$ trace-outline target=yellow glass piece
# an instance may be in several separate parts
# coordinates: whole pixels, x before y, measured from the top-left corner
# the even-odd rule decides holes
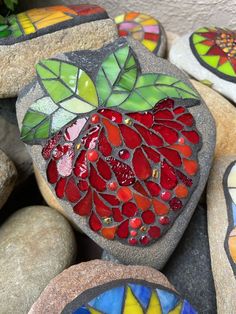
[[[124,307],[123,314],[144,314],[141,306],[137,300],[134,296],[132,292],[130,287],[127,287],[127,289],[125,301]]]
[[[146,314],[162,314],[162,310],[160,302],[155,291],[153,291],[152,294],[148,308]]]
[[[153,41],[147,40],[143,39],[145,40],[142,40],[142,44],[148,49],[151,51],[154,51],[157,45],[157,43]]]
[[[35,33],[37,29],[42,29],[47,27],[53,25],[69,20],[73,19],[73,17],[65,13],[68,13],[76,16],[76,12],[73,10],[64,6],[51,6],[53,7],[35,9],[29,10],[23,13],[18,14],[17,17],[18,20],[26,35],[27,34]]]
[[[234,228],[231,232],[229,237],[228,242],[230,254],[235,264],[236,262],[236,228]]]
[[[140,23],[144,26],[147,25],[152,25],[150,26],[154,25],[157,25],[158,24],[156,20],[154,19],[150,19],[146,20]]]
[[[131,29],[130,30],[131,33],[136,33],[134,32],[142,31],[142,26],[140,25],[138,25],[136,26]]]
[[[180,314],[182,309],[182,302],[178,304],[173,310],[168,313],[170,314]]]
[[[88,308],[91,314],[102,314],[102,312],[96,310],[90,307]]]
[[[26,34],[30,34],[35,32],[36,30],[34,26],[31,22],[29,18],[27,17],[26,13],[21,13],[17,15],[18,20],[25,33]]]
[[[124,15],[120,15],[115,18],[115,23],[118,24],[122,23],[124,21],[125,15],[123,14]]]

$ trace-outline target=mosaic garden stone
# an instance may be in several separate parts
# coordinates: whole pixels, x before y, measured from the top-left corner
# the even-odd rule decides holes
[[[80,51],[63,55],[57,58],[41,61],[37,66],[37,80],[25,88],[18,99],[17,108],[22,140],[27,144],[37,165],[61,203],[63,208],[78,226],[96,242],[123,262],[140,263],[161,267],[173,251],[189,221],[205,184],[211,162],[215,140],[215,128],[214,123],[203,101],[187,80],[185,75],[165,60],[159,60],[137,42],[131,40],[131,47],[125,39],[120,39],[99,51]]]
[[[216,289],[217,307],[219,313],[235,313],[236,309],[235,288],[236,290],[236,192],[236,155],[232,156],[225,156],[215,160],[208,184],[207,196],[208,214],[208,228],[213,275]]]
[[[235,102],[236,102],[236,91],[235,87],[236,77],[236,33],[230,30],[217,27],[201,27],[192,34],[188,34],[180,38],[173,46],[169,54],[170,61],[185,71],[193,77],[201,81],[204,80],[208,81],[212,86],[215,89]]]
[[[197,90],[205,102],[208,108],[213,116],[216,123],[216,134],[217,134],[216,138],[215,157],[219,157],[236,153],[236,140],[235,142],[236,134],[235,122],[236,120],[236,111],[234,106],[225,98],[215,91],[209,87],[201,83],[194,80],[190,80],[193,85]]]
[[[17,172],[15,167],[13,163],[8,157],[1,149],[0,152],[0,209],[1,209],[7,200],[13,189],[17,178]]]
[[[151,268],[143,266],[131,266],[117,265],[110,262],[104,262],[97,260],[73,266],[63,272],[51,281],[29,312],[31,314],[41,313],[43,311],[47,313],[81,313],[88,314],[92,313],[115,314],[120,314],[124,313],[129,314],[160,313],[165,314],[170,313],[197,313],[188,302],[179,296],[163,274]]]
[[[25,85],[30,82],[35,73],[34,66],[40,59],[50,57],[55,53],[78,50],[79,49],[97,49],[117,37],[117,31],[114,22],[108,16],[105,10],[95,5],[78,5],[62,6],[63,5],[29,10],[8,18],[8,25],[0,25],[0,56],[1,60],[0,69],[1,76],[0,81],[0,98],[12,97],[18,94],[19,90]]]
[[[27,313],[34,302],[52,278],[71,265],[75,259],[76,249],[76,245],[73,231],[66,219],[55,210],[44,206],[33,206],[19,210],[8,219],[0,228],[0,289],[1,293],[0,302],[0,313]]]
[[[130,36],[134,39],[139,41],[143,45],[150,51],[156,55],[162,57],[165,55],[167,42],[166,35],[163,27],[159,21],[153,17],[146,14],[131,11],[115,17],[115,21],[117,25],[119,37],[123,37]]]

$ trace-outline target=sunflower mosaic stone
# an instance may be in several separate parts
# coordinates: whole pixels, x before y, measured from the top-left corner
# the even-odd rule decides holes
[[[235,90],[236,76],[236,35],[235,31],[224,28],[216,27],[201,27],[191,34],[188,34],[180,38],[173,46],[169,55],[170,61],[198,80],[207,82],[215,89],[235,102],[236,102],[236,94]]]
[[[134,39],[139,41],[143,45],[150,51],[156,55],[162,57],[164,57],[166,50],[167,41],[165,32],[163,27],[159,21],[153,17],[142,13],[131,11],[115,17],[115,21],[117,25],[119,37],[123,37],[130,36]]]
[[[196,91],[186,79],[184,75],[166,61],[159,60],[138,43],[132,40],[120,39],[98,51],[80,51],[41,61],[36,67],[37,75],[36,81],[25,88],[18,99],[17,109],[22,140],[29,146],[37,165],[68,215],[86,233],[96,242],[122,261],[145,263],[159,267],[165,262],[178,242],[193,212],[205,184],[211,161],[215,140],[214,123],[205,105]],[[162,250],[162,245],[169,248]],[[152,251],[157,260],[153,259]]]
[[[215,160],[211,173],[208,185],[207,194],[208,216],[208,228],[210,248],[212,268],[216,291],[217,303],[217,308],[220,313],[233,313],[236,309],[236,302],[234,292],[236,288],[236,158],[235,154],[230,156],[223,156]]]
[[[0,26],[0,57],[2,61],[0,67],[1,78],[0,79],[0,98],[16,96],[20,89],[29,82],[35,74],[34,69],[34,65],[42,58],[49,58],[54,54],[60,52],[72,51],[80,49],[96,49],[113,40],[117,37],[117,32],[115,24],[108,16],[104,9],[96,5],[82,4],[78,5],[71,5],[65,6],[61,5],[41,8],[31,9],[7,18],[7,23]]]
[[[103,262],[99,260],[95,260],[73,266],[63,272],[50,282],[39,298],[32,307],[29,314],[41,313],[42,310],[48,313],[61,313],[65,314],[69,313],[84,314],[157,314],[193,314],[197,313],[190,303],[178,294],[170,284],[165,276],[159,272],[149,267],[143,266],[127,266],[114,264],[110,262]]]

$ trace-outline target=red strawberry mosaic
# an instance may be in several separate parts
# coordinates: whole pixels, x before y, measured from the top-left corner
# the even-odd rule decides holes
[[[199,165],[197,159],[197,153],[201,145],[201,138],[196,128],[194,119],[186,107],[178,105],[173,99],[168,98],[157,103],[153,109],[143,112],[127,112],[119,108],[111,109],[106,108],[91,112],[89,118],[79,118],[52,137],[43,148],[42,154],[47,163],[47,174],[48,182],[54,186],[57,197],[68,201],[72,204],[74,212],[80,216],[86,217],[90,228],[107,239],[111,240],[116,239],[127,244],[145,246],[160,238],[169,228],[184,207],[198,180]]]

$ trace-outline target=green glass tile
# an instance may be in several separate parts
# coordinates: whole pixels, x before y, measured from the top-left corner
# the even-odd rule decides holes
[[[125,68],[128,69],[136,64],[136,62],[133,56],[131,55],[126,63],[126,64]]]
[[[53,114],[52,119],[51,131],[53,134],[58,131],[64,126],[71,121],[76,118],[76,115],[63,109],[64,108],[60,108]]]
[[[200,35],[196,34],[194,34],[192,38],[193,43],[196,44],[205,40],[206,38]]]
[[[96,84],[99,96],[103,102],[104,101],[109,97],[109,96],[111,92],[111,88],[107,80],[102,71],[100,73],[100,70],[97,76],[96,83]]]
[[[183,82],[181,81],[178,82],[173,85],[177,88],[185,90],[187,92],[191,93],[193,95],[197,96],[197,95],[193,89]]]
[[[115,52],[116,57],[121,67],[122,66],[125,64],[125,63],[128,57],[130,48],[128,47],[130,46],[126,46],[122,48],[121,48]]]
[[[27,142],[28,141],[29,141],[33,140],[34,136],[34,132],[30,132],[31,130],[31,129],[25,126],[22,126],[21,133],[21,139],[25,139],[23,140]]]
[[[37,64],[37,72],[40,77],[44,79],[50,79],[57,78],[57,75],[56,75],[44,67],[39,64],[38,66]]]
[[[158,85],[157,87],[156,85],[156,89],[158,89],[158,91],[163,93],[167,95],[167,97],[179,98],[179,94],[177,89],[171,86]]]
[[[215,68],[217,68],[219,62],[220,56],[201,56],[202,59],[209,65]]]
[[[47,115],[36,112],[32,111],[28,111],[25,116],[23,121],[23,125],[27,126],[28,127],[32,128],[36,126],[44,120],[46,116]]]
[[[5,38],[11,35],[11,31],[9,29],[5,29],[1,31],[0,32],[0,38]]]
[[[117,62],[115,57],[114,54],[111,54],[102,64],[103,71],[104,71],[106,76],[112,86],[115,83],[120,72],[120,68],[118,63]]]
[[[42,123],[35,131],[34,138],[41,139],[45,139],[49,137],[50,123],[50,118],[48,119],[46,119],[45,122]]]
[[[195,45],[195,48],[199,55],[204,55],[208,52],[211,47],[209,46],[204,45],[200,43],[199,43]]]
[[[66,99],[72,95],[73,94],[72,91],[63,84],[58,80],[42,80],[42,82],[45,88],[50,96],[53,100],[53,101],[57,103]]]
[[[210,31],[209,30],[209,29],[205,27],[201,27],[203,28],[199,28],[198,31],[197,29],[195,33],[202,33]]]
[[[4,30],[8,29],[9,26],[5,24],[0,24],[0,32]]]
[[[121,104],[120,108],[124,109],[125,110],[133,112],[136,111],[141,111],[148,110],[152,108],[152,106],[145,101],[140,95],[135,92],[134,92],[124,101],[125,102]]]
[[[60,68],[61,62],[58,60],[52,60],[48,59],[50,60],[43,60],[38,64],[36,66],[36,70],[40,64],[43,65],[44,65],[44,67],[52,72],[57,76],[55,77],[59,77],[60,72]],[[42,79],[45,77],[41,77]]]
[[[218,67],[218,71],[219,71],[230,76],[236,77],[236,75],[232,66],[230,62],[228,60],[227,62]]]
[[[178,80],[178,79],[174,77],[167,75],[163,74],[159,74],[161,75],[158,75],[156,82],[156,85],[161,84],[171,85],[179,81]]]
[[[167,97],[167,94],[163,92],[157,88],[153,86],[148,86],[150,87],[146,87],[140,88],[136,90],[138,94],[142,96],[149,104],[153,106],[161,99],[163,99]]]
[[[129,93],[121,93],[117,94],[113,93],[108,99],[106,105],[108,107],[118,106],[121,103],[128,97]]]
[[[190,94],[184,91],[180,90],[178,90],[179,96],[184,99],[187,99],[192,98],[192,94]]]
[[[158,75],[156,74],[146,74],[139,76],[139,77],[136,84],[136,88],[137,88],[150,85],[154,85],[157,79]]]
[[[87,102],[88,102],[95,106],[98,106],[98,99],[96,89],[92,80],[91,79],[84,71],[80,70],[79,73],[78,86],[78,90],[77,92],[79,96]]]
[[[137,68],[133,68],[131,69],[122,75],[121,79],[119,81],[119,86],[126,90],[131,91],[133,88],[136,80],[137,74]]]
[[[36,111],[38,111],[42,113],[44,113],[48,115],[52,114],[52,113],[58,109],[58,107],[53,101],[50,97],[43,97],[32,104],[30,108]]]
[[[77,67],[71,64],[66,64],[68,63],[61,62],[60,77],[61,80],[74,92],[76,91],[77,87],[77,77],[78,71],[79,71]]]
[[[87,103],[75,97],[72,98],[67,100],[61,103],[60,106],[65,109],[73,113],[84,113],[89,112],[95,109],[95,107],[90,104]]]

